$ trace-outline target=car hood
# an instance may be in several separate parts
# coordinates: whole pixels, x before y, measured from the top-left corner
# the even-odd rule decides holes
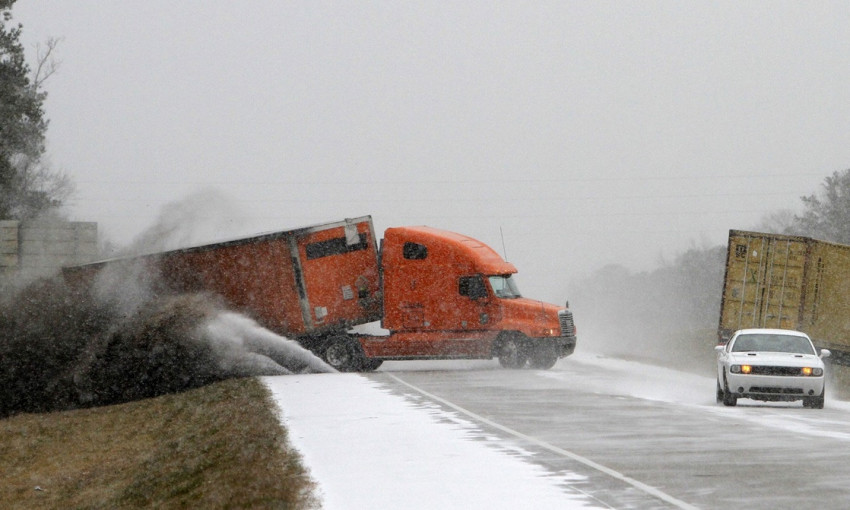
[[[768,366],[791,366],[795,367],[814,366],[823,366],[822,360],[817,355],[807,355],[787,353],[765,352],[743,352],[739,353],[731,353],[729,357],[729,362],[735,364],[746,364]]]

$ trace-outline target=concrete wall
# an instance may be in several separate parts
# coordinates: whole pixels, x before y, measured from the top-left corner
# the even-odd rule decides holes
[[[0,277],[10,278],[21,277],[28,279],[53,274],[61,267],[93,261],[98,257],[97,223],[89,222],[36,221],[24,222],[6,220],[0,222]]]

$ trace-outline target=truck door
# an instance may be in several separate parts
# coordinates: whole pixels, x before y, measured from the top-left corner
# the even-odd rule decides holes
[[[500,310],[488,288],[482,275],[474,275],[472,276],[459,276],[458,281],[458,305],[459,312],[456,316],[455,324],[453,329],[462,330],[477,330],[492,329],[501,318]]]

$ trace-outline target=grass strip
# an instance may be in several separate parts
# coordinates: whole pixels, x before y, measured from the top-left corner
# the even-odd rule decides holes
[[[315,486],[305,469],[297,452],[290,448],[267,389],[259,380],[246,378],[225,381],[189,391],[119,405],[55,413],[18,415],[0,421],[0,500],[5,508],[45,509],[198,508],[271,508],[302,509],[320,507],[313,493]]]

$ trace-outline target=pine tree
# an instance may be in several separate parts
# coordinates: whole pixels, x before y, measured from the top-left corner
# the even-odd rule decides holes
[[[16,0],[0,0],[0,219],[29,219],[60,205],[70,191],[70,183],[66,176],[52,172],[43,164],[42,157],[45,151],[45,135],[48,123],[44,115],[43,104],[47,94],[41,89],[44,81],[55,69],[49,54],[55,47],[55,41],[49,41],[47,54],[39,57],[37,72],[33,74],[26,61],[24,49],[21,41],[22,25],[13,23],[11,9]]]

